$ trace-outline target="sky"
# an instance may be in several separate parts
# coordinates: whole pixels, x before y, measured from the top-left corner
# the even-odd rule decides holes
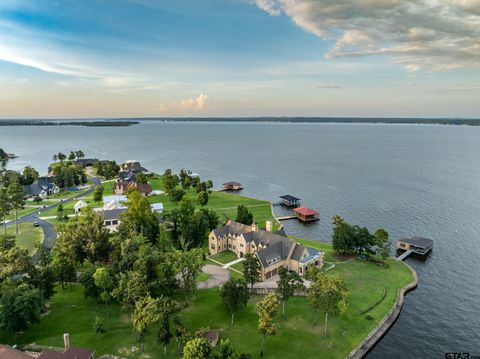
[[[286,116],[420,117],[480,117],[480,0],[115,0],[0,0],[0,119],[27,118],[193,117]]]

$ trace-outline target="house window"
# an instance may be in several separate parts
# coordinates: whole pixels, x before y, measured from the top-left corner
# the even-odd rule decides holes
[[[231,248],[231,244],[229,242],[228,247],[230,250]]]
[[[110,223],[112,223],[112,225],[117,225],[118,224],[118,220],[114,220]]]
[[[215,250],[215,244],[212,243],[211,245],[211,249],[214,250]]]
[[[244,247],[243,243],[240,243],[240,247],[244,248],[242,247]]]
[[[225,243],[224,245],[224,249],[228,248],[227,247]]]
[[[233,244],[233,250],[237,249],[236,248],[235,244],[234,246]]]

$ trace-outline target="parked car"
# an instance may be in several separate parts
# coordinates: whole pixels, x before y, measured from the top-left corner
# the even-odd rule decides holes
[[[33,223],[34,228],[35,227],[39,227],[41,225],[36,221],[34,222]]]

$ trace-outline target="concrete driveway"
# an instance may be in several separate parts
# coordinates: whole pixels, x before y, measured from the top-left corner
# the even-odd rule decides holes
[[[228,270],[219,266],[207,264],[202,267],[202,271],[210,276],[209,280],[198,282],[197,285],[197,289],[207,289],[221,286],[230,278],[230,274]]]

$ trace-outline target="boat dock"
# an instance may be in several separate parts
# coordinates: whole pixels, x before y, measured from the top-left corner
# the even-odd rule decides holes
[[[404,250],[405,252],[400,255],[397,260],[401,261],[408,257],[409,255],[413,253],[421,255],[427,255],[433,248],[433,240],[425,238],[419,237],[414,237],[410,238],[403,238],[396,241],[397,250]]]

